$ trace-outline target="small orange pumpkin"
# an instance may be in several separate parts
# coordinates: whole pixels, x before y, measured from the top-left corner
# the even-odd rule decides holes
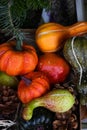
[[[15,50],[16,42],[17,41],[11,41],[8,43],[4,43],[0,45],[0,71],[6,72],[8,75],[12,75],[14,76],[18,75],[22,75],[32,71],[34,70],[38,62],[38,57],[36,52],[33,46],[28,45],[24,43],[23,44],[22,49],[21,51]]]
[[[56,51],[61,49],[63,47],[65,40],[66,40],[71,37],[73,36],[77,36],[82,34],[87,33],[87,22],[78,22],[70,26],[64,26],[57,23],[46,23],[42,25],[39,26],[36,31],[36,43],[39,48],[42,52],[56,52]]]
[[[19,99],[23,102],[21,103],[27,103],[31,101],[33,99],[39,97],[45,93],[50,89],[50,86],[49,81],[45,74],[40,72],[31,72],[29,73],[22,78],[23,79],[19,82],[18,89],[18,95]]]

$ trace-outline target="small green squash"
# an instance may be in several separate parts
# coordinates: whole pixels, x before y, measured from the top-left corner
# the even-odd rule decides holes
[[[76,80],[77,90],[80,96],[80,101],[82,105],[86,105],[87,103],[87,37],[85,36],[79,36],[81,37],[77,36],[79,37],[74,37],[67,40],[65,44],[63,49],[63,53],[65,58],[70,64],[72,67],[72,68],[76,74],[77,82]]]

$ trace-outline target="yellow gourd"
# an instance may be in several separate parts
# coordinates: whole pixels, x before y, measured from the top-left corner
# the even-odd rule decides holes
[[[42,25],[37,28],[35,37],[36,39],[36,43],[39,48],[42,52],[54,52],[61,49],[63,47],[64,43],[67,39],[71,37],[80,35],[86,33],[87,33],[87,22],[78,22],[74,24],[69,26],[63,26],[59,24],[55,23],[47,23]]]

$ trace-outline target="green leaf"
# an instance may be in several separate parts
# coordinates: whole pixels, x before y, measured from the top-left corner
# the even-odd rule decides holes
[[[11,11],[13,19],[14,19],[17,18],[19,23],[18,25],[20,25],[18,26],[22,25],[26,17],[26,13],[27,9],[26,4],[24,0],[20,1],[22,0],[14,0],[14,2],[12,6],[11,7]],[[16,25],[15,22],[14,24]],[[13,20],[13,21],[14,21],[15,20]]]
[[[6,34],[4,35],[15,37],[13,38],[20,39],[21,42],[23,39],[21,32],[19,28],[21,28],[23,24],[28,16],[28,13],[26,13],[30,10],[33,11],[34,9],[34,11],[39,9],[46,8],[50,5],[49,2],[49,0],[43,1],[45,0],[0,0],[0,29]]]
[[[11,35],[14,39],[15,37],[18,41],[19,39],[22,43],[23,38],[24,38],[22,33],[19,28],[21,23],[23,23],[23,22],[22,20],[23,19],[24,20],[25,13],[24,9],[25,11],[24,4],[19,0],[20,1],[14,0],[5,0],[3,1],[5,2],[1,2],[4,0],[2,0],[0,2],[0,26],[1,30],[6,34],[4,35],[8,35],[6,36]],[[21,19],[21,17],[23,17],[22,19]],[[19,41],[17,42],[20,43]]]
[[[28,8],[28,9],[32,9],[37,10],[37,9],[48,8],[50,5],[49,0],[26,0],[26,4]]]
[[[5,3],[5,0],[4,1],[2,4],[2,0],[0,2],[0,27],[2,30],[3,31],[10,30],[12,33],[13,29],[13,25],[10,11],[11,3],[7,0]]]

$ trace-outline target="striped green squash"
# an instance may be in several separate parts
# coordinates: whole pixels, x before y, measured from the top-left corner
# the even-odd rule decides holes
[[[70,64],[72,68],[76,74],[78,78],[77,79],[77,87],[78,93],[80,93],[81,104],[83,105],[87,104],[87,37],[85,36],[81,36],[79,37],[75,37],[71,38],[66,41],[63,49],[63,53],[65,58]]]

